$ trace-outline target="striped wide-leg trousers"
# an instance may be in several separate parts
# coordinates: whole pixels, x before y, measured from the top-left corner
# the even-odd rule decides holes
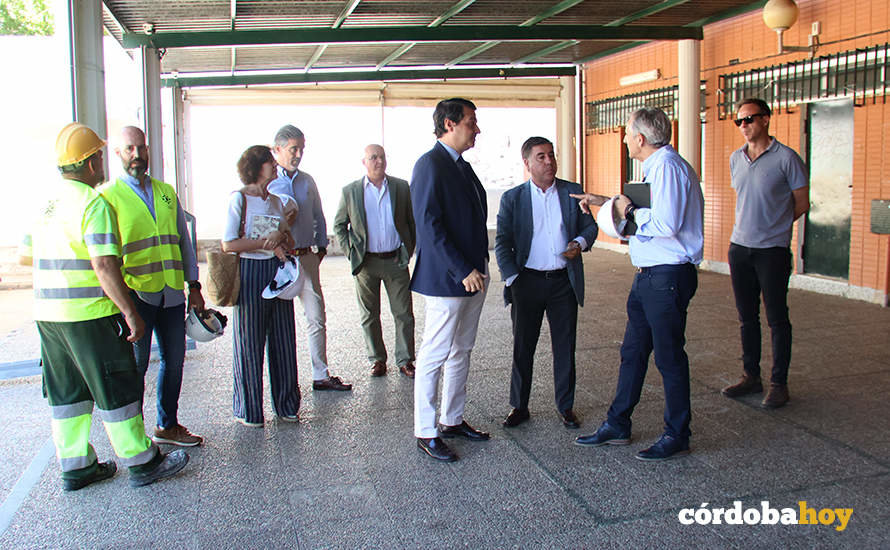
[[[238,300],[234,308],[234,360],[233,364],[234,378],[233,412],[236,417],[252,423],[263,423],[263,352],[268,349],[269,376],[273,408],[278,416],[296,415],[300,405],[296,352],[295,325],[293,300],[262,299],[262,291],[272,279],[278,266],[278,260],[274,258],[263,260],[240,258],[240,287]]]

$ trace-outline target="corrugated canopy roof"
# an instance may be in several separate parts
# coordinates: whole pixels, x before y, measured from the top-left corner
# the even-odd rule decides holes
[[[386,80],[476,76],[547,75],[574,74],[574,65],[651,40],[701,38],[703,24],[761,7],[765,1],[735,0],[550,0],[446,0],[414,1],[378,0],[104,0],[104,26],[127,48],[152,46],[164,51],[161,66],[165,79],[175,77],[184,85],[350,80]]]

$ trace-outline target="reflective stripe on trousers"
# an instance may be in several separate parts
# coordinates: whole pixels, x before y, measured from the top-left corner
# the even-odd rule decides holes
[[[51,407],[53,417],[51,422],[53,438],[62,472],[77,470],[91,466],[97,459],[94,449],[89,442],[93,404],[92,400],[78,403]],[[149,462],[157,452],[156,445],[145,435],[140,402],[135,402],[111,411],[98,410],[107,434],[115,452],[124,466],[136,466]]]

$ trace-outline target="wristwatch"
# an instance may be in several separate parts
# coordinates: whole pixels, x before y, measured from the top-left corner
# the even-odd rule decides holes
[[[626,220],[633,222],[634,220],[634,212],[637,208],[633,203],[629,203],[625,209],[624,216]]]
[[[190,281],[189,280],[188,285],[189,290],[196,290],[201,291],[202,287],[201,283],[198,281]]]

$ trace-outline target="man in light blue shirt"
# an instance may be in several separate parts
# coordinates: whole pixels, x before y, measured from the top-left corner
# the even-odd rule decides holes
[[[614,203],[622,220],[636,222],[636,234],[629,237],[631,262],[638,268],[627,302],[628,321],[621,349],[621,362],[616,393],[605,421],[594,434],[576,438],[576,444],[584,446],[627,445],[631,437],[631,414],[639,401],[651,353],[655,351],[656,365],[662,376],[665,393],[664,434],[650,447],[636,454],[637,459],[648,461],[662,461],[689,453],[690,421],[691,417],[689,363],[684,347],[687,307],[697,288],[697,267],[703,256],[703,197],[698,177],[693,168],[670,146],[671,122],[661,109],[645,107],[634,112],[628,120],[625,139],[630,156],[643,162],[646,183],[650,184],[652,208],[638,208],[624,195],[618,196]],[[584,196],[581,201],[582,211],[599,202]]]
[[[290,228],[295,244],[295,249],[288,252],[298,258],[300,269],[306,274],[306,283],[299,296],[304,309],[309,337],[308,346],[312,365],[314,390],[351,391],[353,385],[344,383],[341,379],[329,374],[326,351],[326,319],[324,299],[320,283],[319,266],[327,251],[328,240],[325,219],[318,190],[314,179],[308,174],[298,170],[305,146],[305,137],[301,130],[291,125],[286,125],[277,132],[272,151],[278,165],[278,177],[269,184],[268,191],[295,201],[298,207],[298,212]]]

